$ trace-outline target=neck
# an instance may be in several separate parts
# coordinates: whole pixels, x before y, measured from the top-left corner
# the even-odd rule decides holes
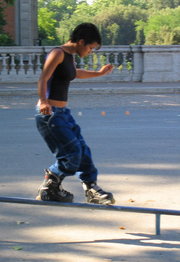
[[[62,44],[62,48],[65,49],[63,50],[71,54],[75,54],[76,52],[76,43],[71,43],[73,42],[69,41],[63,45]]]

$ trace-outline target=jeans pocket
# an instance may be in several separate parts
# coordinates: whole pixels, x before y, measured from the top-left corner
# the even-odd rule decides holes
[[[36,120],[36,125],[39,132],[44,139],[50,149],[53,153],[56,151],[56,142],[53,135],[52,134],[48,126],[48,122],[51,116],[52,115],[46,115],[38,114],[35,116]]]

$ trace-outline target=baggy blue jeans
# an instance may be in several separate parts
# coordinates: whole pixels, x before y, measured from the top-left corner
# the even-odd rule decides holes
[[[77,171],[80,179],[84,182],[93,182],[97,180],[97,170],[93,163],[90,149],[87,145],[81,134],[81,130],[79,126],[75,121],[71,114],[70,110],[68,108],[64,108],[52,107],[53,115],[43,115],[39,113],[36,116],[36,124],[39,131],[41,135],[44,139],[52,153],[54,153],[56,157],[56,163],[49,167],[51,171],[59,175],[68,176],[75,175]]]

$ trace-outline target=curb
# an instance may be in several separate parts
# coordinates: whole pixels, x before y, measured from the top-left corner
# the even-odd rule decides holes
[[[104,88],[98,88],[94,87],[88,88],[79,88],[71,87],[69,90],[69,94],[78,94],[82,95],[89,94],[179,94],[180,92],[180,87],[132,87],[110,88],[112,87]],[[28,96],[33,95],[33,96],[37,95],[37,89],[35,88],[30,88],[32,89],[26,88],[13,88],[15,89],[7,88],[3,88],[3,90],[0,90],[0,96]]]
[[[75,88],[70,90],[70,94],[91,94],[89,93],[96,94],[175,94],[180,93],[180,88],[166,87],[144,87],[138,87],[140,88],[134,87],[136,88],[130,87],[123,87],[121,88],[88,88],[84,89],[78,88],[80,89]]]
[[[91,94],[175,94],[180,93],[180,82],[159,83],[151,82],[153,83],[131,82],[98,82],[94,83],[88,82],[72,82],[69,89],[69,93],[72,94],[86,95]],[[5,83],[1,83],[0,90],[0,96],[37,96],[37,83]]]

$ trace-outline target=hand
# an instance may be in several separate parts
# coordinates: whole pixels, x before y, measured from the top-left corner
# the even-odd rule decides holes
[[[113,65],[109,64],[105,65],[99,70],[99,72],[101,75],[106,75],[112,72],[114,68]]]
[[[40,107],[40,113],[44,115],[48,115],[52,114],[52,110],[51,105],[50,105],[46,102],[41,102]]]

